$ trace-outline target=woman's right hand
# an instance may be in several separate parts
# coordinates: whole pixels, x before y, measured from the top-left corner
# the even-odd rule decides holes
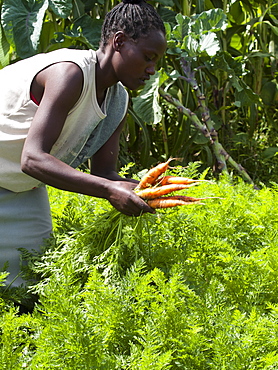
[[[115,208],[122,213],[129,216],[139,216],[143,213],[155,213],[155,210],[152,208],[143,200],[138,196],[136,194],[133,190],[136,186],[136,183],[125,181],[113,181],[113,185],[110,190],[107,199],[111,204]]]

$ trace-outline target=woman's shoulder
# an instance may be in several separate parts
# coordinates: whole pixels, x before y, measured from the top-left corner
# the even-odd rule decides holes
[[[79,49],[62,48],[56,50],[45,53],[39,53],[26,59],[20,60],[14,63],[9,65],[0,71],[6,74],[9,70],[11,71],[17,69],[21,69],[25,65],[32,68],[34,68],[30,66],[38,66],[40,69],[42,65],[48,65],[59,62],[75,62],[76,64],[83,65],[94,63],[96,62],[96,53],[94,50],[90,49],[83,50]]]
[[[80,66],[89,64],[94,63],[96,63],[96,54],[95,50],[91,49],[88,49],[84,50],[80,49],[62,48],[63,49],[58,49],[45,54],[43,58],[47,59],[50,62],[58,62],[67,61],[74,62]]]

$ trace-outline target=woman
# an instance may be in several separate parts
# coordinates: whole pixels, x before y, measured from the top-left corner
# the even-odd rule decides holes
[[[6,283],[16,286],[23,282],[19,275],[20,255],[18,247],[38,250],[43,241],[51,232],[51,221],[49,205],[45,184],[64,190],[107,199],[116,209],[125,214],[137,216],[144,212],[154,212],[151,208],[133,192],[135,185],[134,181],[121,178],[116,172],[119,138],[126,114],[128,97],[123,85],[132,90],[139,88],[155,71],[156,63],[166,50],[165,30],[163,23],[152,6],[141,0],[136,1],[126,0],[112,9],[106,16],[103,26],[100,46],[98,51],[63,49],[45,54],[40,54],[9,66],[0,71],[0,237],[0,268],[7,261],[10,274]],[[91,174],[84,173],[75,169],[90,157],[92,158]]]

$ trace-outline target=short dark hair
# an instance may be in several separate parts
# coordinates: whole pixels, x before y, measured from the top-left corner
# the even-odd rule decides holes
[[[165,36],[165,28],[162,20],[152,5],[143,0],[125,0],[117,5],[110,11],[106,14],[102,28],[100,43],[100,47],[103,48],[107,45],[109,40],[116,32],[121,31],[125,33],[130,39],[136,40],[141,37],[147,37],[152,30],[161,31]]]

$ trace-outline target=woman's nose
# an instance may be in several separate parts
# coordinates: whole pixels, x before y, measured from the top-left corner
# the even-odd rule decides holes
[[[153,65],[149,65],[146,69],[146,72],[150,75],[154,75],[155,73],[155,64],[151,64]]]

